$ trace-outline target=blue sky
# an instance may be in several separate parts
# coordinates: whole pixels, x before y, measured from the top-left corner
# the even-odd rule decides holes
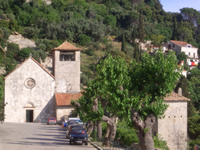
[[[162,3],[163,9],[167,12],[180,12],[180,9],[187,7],[189,8],[193,8],[197,10],[198,11],[200,11],[200,0],[160,0],[161,5]]]

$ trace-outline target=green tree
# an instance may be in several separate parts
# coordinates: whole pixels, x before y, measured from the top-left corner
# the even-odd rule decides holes
[[[125,40],[125,33],[123,32],[122,36],[122,40],[121,51],[124,51],[122,52],[126,53],[125,48],[126,45]]]
[[[186,56],[185,52],[181,52],[181,53],[177,55],[178,62],[179,61],[184,61],[184,68],[185,70],[189,70],[189,67],[187,63],[187,54]]]
[[[81,34],[78,39],[78,43],[83,46],[84,46],[88,45],[91,39],[90,37],[84,34]]]
[[[79,101],[76,102],[79,104],[75,104],[75,106],[80,115],[81,119],[85,120],[102,121],[106,122],[107,124],[107,129],[103,144],[107,146],[108,146],[112,143],[109,143],[114,140],[116,133],[116,125],[114,120],[116,119],[117,115],[120,115],[121,111],[121,109],[126,102],[125,102],[128,97],[128,92],[126,89],[130,82],[130,77],[128,77],[128,67],[125,63],[123,59],[118,57],[115,60],[110,54],[108,57],[101,61],[100,62],[97,67],[97,75],[95,79],[91,82],[85,90],[86,91],[82,93],[83,95]]]
[[[6,73],[4,75],[6,76],[7,75],[16,68],[17,63],[15,59],[6,57],[3,61],[3,62],[5,69]]]
[[[199,102],[200,98],[200,70],[196,68],[193,69],[188,71],[188,76],[187,76],[189,83],[189,90],[191,98],[192,101],[196,109],[199,110],[200,108],[200,100]]]
[[[178,40],[177,35],[177,31],[178,27],[177,26],[177,22],[176,17],[174,17],[174,21],[173,24],[174,22],[173,31],[172,40]]]
[[[140,12],[139,18],[138,31],[138,37],[140,42],[143,42],[144,40],[145,33],[144,32],[144,22],[143,13],[143,9],[141,9]]]
[[[190,147],[190,149],[193,149],[194,147],[194,145],[200,145],[200,115],[195,115],[195,116],[188,118],[188,134],[190,139],[189,143]]]
[[[21,49],[18,53],[18,57],[22,60],[24,60],[29,57],[31,52],[32,52],[32,49],[30,48],[25,48]]]
[[[154,46],[161,46],[161,44],[164,40],[166,38],[162,35],[158,35],[152,34],[151,36],[151,40]]]
[[[196,10],[192,8],[184,8],[180,9],[180,10],[184,20],[187,20],[191,25],[192,26],[197,25],[200,18],[200,13]]]
[[[19,45],[15,43],[8,43],[7,46],[6,57],[14,59],[12,58],[15,58],[17,56],[19,49]]]
[[[171,54],[165,56],[162,52],[158,51],[154,56],[150,56],[149,54],[145,53],[142,57],[141,61],[138,63],[133,62],[130,68],[131,86],[129,91],[130,93],[130,99],[126,102],[126,106],[120,109],[124,109],[125,115],[129,117],[130,120],[132,120],[133,125],[136,129],[139,141],[140,147],[143,150],[150,150],[154,149],[154,146],[152,136],[152,128],[155,122],[155,118],[162,117],[164,113],[167,108],[167,104],[164,104],[164,99],[167,93],[171,93],[175,86],[175,82],[179,79],[180,73],[175,71],[177,68],[177,62],[176,57],[174,53],[169,53]]]
[[[179,81],[176,86],[175,90],[178,94],[178,89],[181,88],[182,90],[182,95],[185,97],[190,98],[191,96],[190,97],[189,87],[189,83],[187,79],[187,78],[184,77],[186,76],[181,76],[181,79],[180,77]],[[195,108],[193,104],[192,100],[188,102],[188,110],[187,108],[188,114],[187,112],[188,116],[189,117],[190,117],[194,116],[196,112],[195,113]]]

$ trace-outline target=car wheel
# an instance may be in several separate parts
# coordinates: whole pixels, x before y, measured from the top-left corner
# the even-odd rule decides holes
[[[88,145],[88,142],[85,142],[85,145]]]

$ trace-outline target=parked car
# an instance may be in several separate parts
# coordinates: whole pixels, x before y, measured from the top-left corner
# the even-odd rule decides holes
[[[73,124],[68,128],[70,129],[66,130],[66,138],[69,138],[70,134],[73,129],[83,129],[85,127],[83,125],[79,124]]]
[[[56,125],[56,118],[54,117],[49,117],[48,120],[47,124],[50,125],[48,124],[52,124]]]
[[[72,129],[70,133],[69,138],[70,139],[69,144],[72,144],[72,142],[82,142],[82,144],[88,145],[88,137],[87,132],[85,128],[79,129],[81,128],[76,128]]]
[[[74,124],[82,124],[81,120],[71,120],[66,123],[66,127],[65,127],[67,131],[71,125]]]

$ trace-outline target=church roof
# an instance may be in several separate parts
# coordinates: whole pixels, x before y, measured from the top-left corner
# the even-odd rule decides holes
[[[31,56],[24,61],[11,72],[6,76],[3,78],[5,79],[16,70],[26,62],[30,59],[32,60],[37,64],[45,71],[51,76],[54,78],[56,78],[47,70],[38,62]]]
[[[80,93],[76,93],[72,94],[68,93],[55,93],[55,98],[57,107],[58,106],[70,106],[71,104],[71,100],[77,100],[83,95]]]
[[[70,43],[66,41],[64,43],[57,47],[52,50],[66,51],[80,51],[81,49],[76,47]]]
[[[167,95],[164,99],[166,101],[190,101],[190,99],[189,99],[174,92],[172,92],[172,93]]]

